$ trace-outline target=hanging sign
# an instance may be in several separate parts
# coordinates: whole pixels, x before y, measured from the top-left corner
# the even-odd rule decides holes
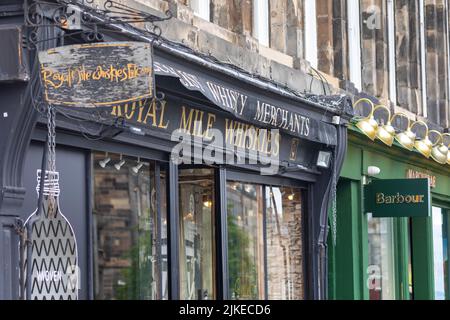
[[[372,217],[426,217],[430,215],[431,209],[430,185],[428,179],[386,179],[382,180],[375,180],[364,187],[364,200],[366,213],[372,213]]]
[[[92,107],[107,106],[149,98],[153,96],[153,87],[154,83],[151,44],[142,42],[110,42],[108,43],[100,43],[73,45],[53,48],[47,51],[39,52],[40,74],[41,81],[44,91],[44,99],[48,104],[64,106],[81,107]]]

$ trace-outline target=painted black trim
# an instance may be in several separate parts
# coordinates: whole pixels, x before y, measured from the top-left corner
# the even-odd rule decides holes
[[[161,187],[160,181],[161,175],[160,164],[157,162],[155,162],[155,171],[154,173],[155,181],[156,201],[157,219],[156,223],[157,239],[157,243],[156,247],[157,253],[158,277],[158,281],[159,285],[157,291],[158,289],[158,296],[161,300],[163,294],[162,279],[162,229],[161,231],[162,226],[161,203],[161,192],[160,185]]]
[[[263,213],[263,245],[264,243],[263,252],[264,264],[263,268],[264,272],[264,299],[267,300],[268,298],[268,263],[267,256],[268,252],[267,247],[267,200],[268,202],[267,196],[267,192],[268,188],[270,188],[270,192],[272,192],[272,186],[263,185],[263,203],[262,207]]]
[[[227,181],[240,181],[248,183],[277,186],[284,186],[300,188],[307,188],[308,184],[303,181],[296,180],[285,177],[275,176],[264,176],[245,172],[233,169],[227,169]]]
[[[227,187],[226,183],[227,179],[227,171],[225,167],[221,167],[215,170],[215,199],[216,207],[215,214],[216,218],[215,220],[216,238],[215,236],[216,244],[216,270],[217,292],[217,299],[222,300],[226,300],[230,298],[228,295],[229,290],[228,267],[228,245],[227,212]]]
[[[94,194],[93,181],[94,177],[93,170],[93,152],[85,152],[86,164],[86,175],[85,180],[86,184],[87,204],[86,202],[87,212],[87,235],[86,235],[88,243],[87,244],[87,251],[88,255],[87,260],[87,270],[88,290],[87,288],[88,299],[93,300],[94,298],[94,252],[93,213],[93,208]]]
[[[168,154],[157,149],[150,149],[153,145],[149,143],[143,146],[140,146],[128,143],[123,143],[123,141],[113,140],[89,140],[80,135],[79,133],[62,130],[57,128],[56,141],[57,145],[63,145],[102,152],[121,153],[129,156],[140,157],[147,160],[152,160],[166,162],[168,161]],[[32,140],[41,141],[41,142],[45,141],[45,137],[47,134],[46,128],[39,125],[35,129],[32,136]]]
[[[178,180],[178,166],[171,162],[169,162],[168,183],[168,209],[169,209],[168,248],[170,258],[168,262],[169,269],[168,273],[169,277],[169,297],[173,300],[180,300],[180,288],[179,284],[180,280],[179,273],[179,220],[179,196],[178,187],[179,189]]]

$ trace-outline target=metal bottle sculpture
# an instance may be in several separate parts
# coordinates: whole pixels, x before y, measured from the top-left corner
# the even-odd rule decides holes
[[[26,219],[25,226],[27,231],[26,260],[24,264],[25,270],[24,274],[25,286],[21,295],[30,300],[74,300],[78,298],[79,276],[77,244],[74,231],[70,223],[60,210],[59,199],[60,192],[59,183],[59,174],[56,170],[55,140],[56,136],[56,113],[55,108],[49,105],[47,110],[48,134],[43,155],[41,170],[37,170],[37,182],[38,204],[37,209]]]
[[[43,192],[43,198],[41,212],[37,217],[37,210],[29,216],[25,224],[32,223],[32,228],[31,239],[27,242],[31,247],[31,283],[30,281],[31,290],[29,299],[36,300],[74,300],[78,298],[78,264],[77,245],[74,231],[70,223],[60,210],[59,201],[59,172],[46,171]],[[41,170],[37,170],[37,185],[36,189],[39,195],[41,174]]]

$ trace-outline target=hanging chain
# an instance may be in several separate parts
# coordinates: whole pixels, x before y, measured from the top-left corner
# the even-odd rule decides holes
[[[56,155],[55,151],[56,141],[55,142],[56,134],[56,111],[54,107],[50,105],[48,107],[47,114],[48,136],[48,170],[52,172],[56,172],[56,160],[55,155]]]
[[[55,212],[56,204],[56,195],[54,186],[56,175],[56,153],[55,149],[56,143],[56,111],[55,106],[49,105],[47,111],[48,140],[48,154],[47,158],[48,160],[47,164],[48,170],[44,176],[46,180],[44,184],[48,186],[49,195],[48,202],[48,215],[52,216],[57,213]]]

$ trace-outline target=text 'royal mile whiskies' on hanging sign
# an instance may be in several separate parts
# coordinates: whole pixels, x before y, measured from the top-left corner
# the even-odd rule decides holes
[[[112,42],[108,43],[102,43],[75,45],[58,47],[45,51],[39,52],[39,56],[41,83],[43,87],[45,101],[50,104],[59,106],[82,107],[112,106],[116,104],[130,102],[153,97],[153,89],[154,83],[151,45],[147,43],[135,42]]]

